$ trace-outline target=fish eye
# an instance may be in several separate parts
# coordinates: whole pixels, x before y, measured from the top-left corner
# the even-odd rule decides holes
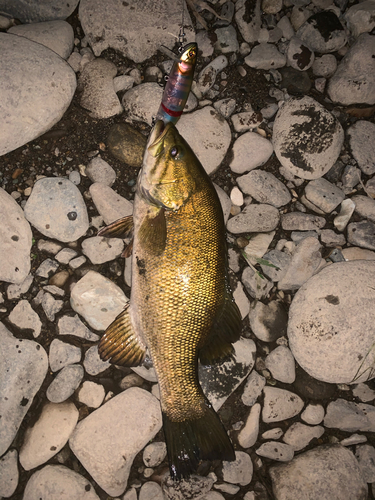
[[[189,55],[190,59],[191,58],[195,56],[195,52],[194,51],[190,51],[188,55]]]
[[[170,151],[171,156],[174,158],[176,158],[179,153],[179,151],[177,147],[175,146],[173,146]]]

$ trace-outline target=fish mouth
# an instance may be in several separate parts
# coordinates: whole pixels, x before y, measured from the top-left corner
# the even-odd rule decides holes
[[[166,126],[162,120],[158,120],[155,124],[150,134],[147,144],[147,150],[151,155],[155,157],[159,155],[163,152],[164,148],[164,139],[172,125],[169,121]]]

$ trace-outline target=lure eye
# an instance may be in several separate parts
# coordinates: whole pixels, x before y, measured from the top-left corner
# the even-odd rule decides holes
[[[176,158],[179,152],[178,148],[175,146],[173,146],[170,151],[171,156],[174,158]]]

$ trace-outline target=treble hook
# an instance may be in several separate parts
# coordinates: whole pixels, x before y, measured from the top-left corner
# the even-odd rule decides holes
[[[183,46],[185,38],[185,33],[182,25],[180,28],[179,37],[178,35],[179,45],[178,51],[180,54],[183,50]]]

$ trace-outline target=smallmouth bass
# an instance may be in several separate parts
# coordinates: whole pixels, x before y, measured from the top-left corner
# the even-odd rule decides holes
[[[235,456],[232,444],[218,416],[203,393],[198,380],[198,358],[205,365],[228,358],[233,352],[232,343],[239,339],[241,328],[241,316],[230,290],[227,273],[227,254],[224,220],[220,202],[210,178],[189,146],[171,122],[166,125],[161,121],[157,121],[149,137],[144,156],[143,165],[138,177],[133,216],[119,219],[99,232],[101,236],[123,237],[133,230],[131,298],[129,304],[108,328],[100,341],[99,352],[102,359],[123,366],[136,366],[144,360],[148,348],[158,378],[164,430],[171,476],[175,479],[186,478],[196,470],[201,460],[234,460]]]

